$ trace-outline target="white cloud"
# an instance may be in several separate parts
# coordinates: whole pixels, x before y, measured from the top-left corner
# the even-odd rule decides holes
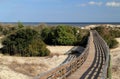
[[[90,5],[94,5],[101,6],[102,4],[102,2],[97,2],[91,1],[87,3]]]
[[[103,3],[102,2],[98,2],[90,1],[90,2],[77,5],[77,7],[83,7],[91,5],[101,6]]]
[[[120,2],[116,2],[112,1],[114,2],[108,2],[107,1],[106,6],[111,7],[120,7]]]

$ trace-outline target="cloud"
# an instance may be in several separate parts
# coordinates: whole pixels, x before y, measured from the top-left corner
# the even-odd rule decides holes
[[[112,1],[114,2],[108,2],[107,1],[106,6],[111,7],[120,7],[120,2],[116,2]]]
[[[120,2],[117,2],[113,1],[104,3],[102,2],[88,1],[90,2],[84,3],[77,5],[77,7],[81,7],[90,6],[101,6],[101,5],[109,7],[120,7]]]
[[[90,1],[91,2],[83,3],[76,6],[79,7],[83,7],[93,5],[97,6],[101,6],[103,3],[102,2],[98,2]]]
[[[90,5],[94,5],[101,6],[102,4],[102,2],[97,2],[91,1],[87,3]]]

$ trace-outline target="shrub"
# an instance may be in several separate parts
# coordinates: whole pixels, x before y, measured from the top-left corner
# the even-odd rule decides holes
[[[117,47],[118,43],[115,39],[115,38],[117,34],[114,32],[112,32],[113,30],[109,28],[109,29],[105,27],[100,26],[102,27],[97,27],[94,29],[98,31],[98,32],[107,43],[109,47],[109,48],[113,48]]]
[[[120,37],[120,30],[110,30],[111,37],[112,36],[116,38]]]
[[[20,22],[18,22],[18,28],[23,28],[25,26]]]
[[[87,35],[86,31],[81,31],[81,29],[77,27],[74,27],[62,25],[58,25],[57,27],[53,27],[53,28],[46,27],[46,28],[42,30],[41,35],[42,38],[44,42],[50,45],[79,45],[81,40],[83,39],[83,37]]]
[[[49,55],[50,51],[47,49],[45,43],[37,36],[39,36],[38,32],[34,31],[36,30],[30,29],[21,29],[19,30],[15,33],[10,35],[4,39],[2,43],[3,43],[4,47],[3,46],[2,51],[4,54],[7,53],[11,55],[15,55],[26,56],[45,56]]]

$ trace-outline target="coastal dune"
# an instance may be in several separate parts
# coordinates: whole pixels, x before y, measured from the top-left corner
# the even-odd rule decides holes
[[[112,65],[112,79],[120,79],[120,38],[116,38],[116,39],[119,43],[118,47],[114,49],[111,49],[111,55],[112,61],[111,59]]]
[[[43,57],[22,57],[10,56],[6,56],[2,54],[0,54],[0,79],[31,79],[39,74],[43,73],[50,70],[51,69],[56,67],[62,63],[67,57],[69,55],[62,55],[66,52],[72,48],[74,46],[49,46],[47,47],[51,52],[52,53],[51,56]]]

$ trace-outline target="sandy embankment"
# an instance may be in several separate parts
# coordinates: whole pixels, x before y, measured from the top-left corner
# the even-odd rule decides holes
[[[120,38],[116,38],[116,39],[119,43],[119,46],[117,48],[109,50],[111,51],[112,63],[112,79],[120,79]]]
[[[52,56],[46,57],[17,57],[5,56],[1,54],[0,55],[0,79],[31,79],[38,74],[45,72],[53,68],[54,68],[63,62],[67,57],[67,55],[62,55],[66,52],[72,48],[74,46],[49,46],[46,48],[50,49],[51,53],[52,51]],[[57,56],[56,54],[57,52]]]
[[[52,53],[53,54],[58,54],[63,55],[64,54],[69,50],[75,46],[47,46],[47,47]]]

